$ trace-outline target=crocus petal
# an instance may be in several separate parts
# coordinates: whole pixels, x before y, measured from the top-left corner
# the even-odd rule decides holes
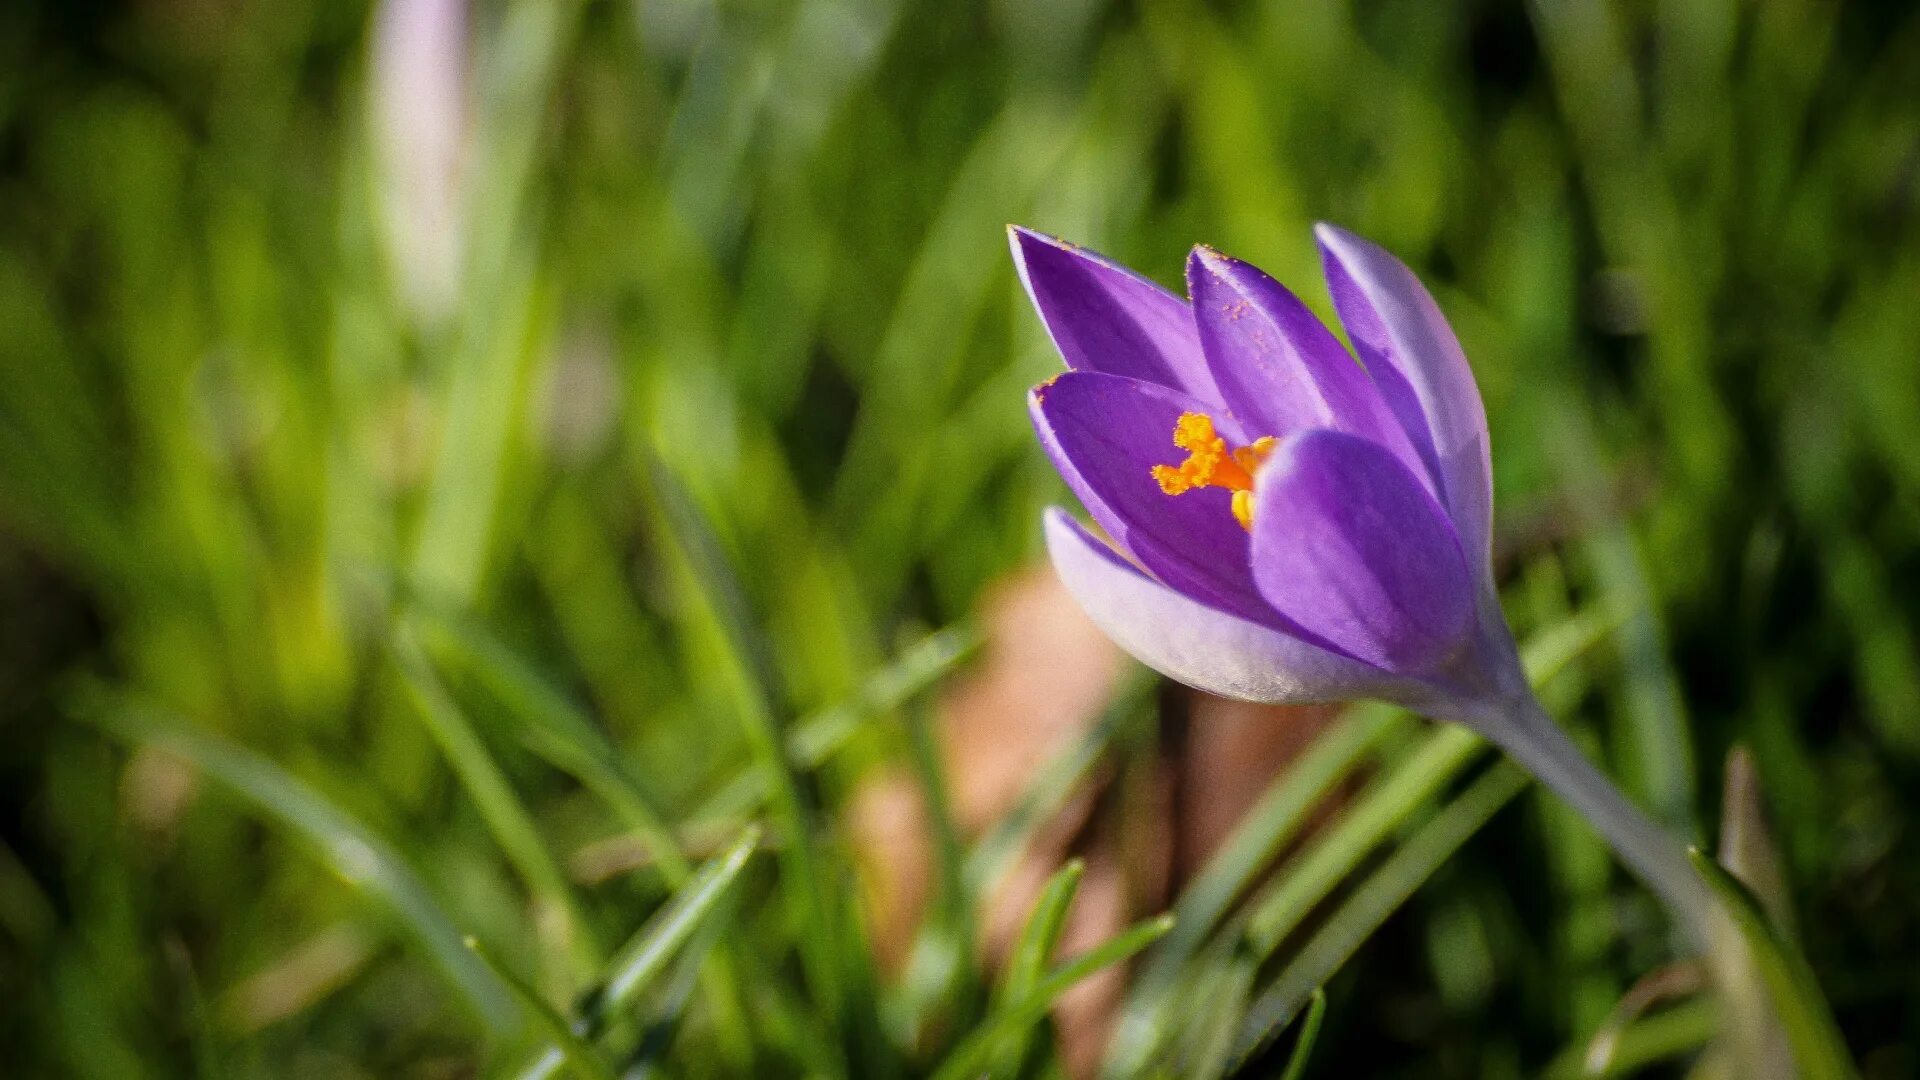
[[[1188,260],[1188,283],[1202,348],[1227,403],[1244,426],[1258,435],[1284,435],[1311,429],[1341,430],[1381,443],[1419,473],[1425,473],[1418,454],[1365,371],[1339,341],[1293,293],[1258,268],[1205,247],[1197,247]]]
[[[1375,443],[1341,432],[1318,430],[1285,439],[1259,474],[1252,542],[1253,576],[1265,598],[1284,616],[1344,653],[1404,676],[1418,676],[1437,672],[1462,649],[1472,634],[1475,588],[1454,530],[1437,502],[1399,461]]]
[[[1482,400],[1464,353],[1436,303],[1411,271],[1382,248],[1334,226],[1322,224],[1315,229],[1333,302],[1355,348],[1433,475],[1473,571],[1483,586],[1489,584],[1492,498],[1488,432]]]
[[[1018,227],[1009,227],[1009,240],[1018,273],[1053,341],[1070,369],[1103,372],[1173,387],[1217,408],[1222,399],[1204,358],[1187,303],[1155,283],[1107,259],[1048,236]]]
[[[1068,372],[1032,391],[1029,407],[1038,436],[1062,476],[1098,522],[1121,547],[1168,584],[1199,599],[1252,620],[1274,622],[1276,615],[1260,596],[1250,576],[1248,535],[1231,513],[1231,494],[1223,489],[1192,490],[1176,497],[1165,494],[1151,475],[1155,464],[1176,464],[1185,454],[1171,442],[1175,426],[1182,413],[1220,411],[1176,390],[1135,379],[1094,372]],[[1236,424],[1222,414],[1216,417],[1216,430],[1231,443],[1242,446],[1247,440]]]
[[[1198,603],[1142,574],[1060,508],[1049,508],[1044,522],[1051,561],[1068,589],[1091,619],[1131,655],[1162,674],[1196,688],[1227,697],[1270,703],[1306,703],[1345,700],[1365,696],[1396,696],[1397,680],[1375,668],[1322,649],[1289,635]]]

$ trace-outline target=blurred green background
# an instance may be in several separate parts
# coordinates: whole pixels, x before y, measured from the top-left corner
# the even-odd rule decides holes
[[[1722,760],[1736,742],[1751,748],[1800,939],[1868,1076],[1920,1072],[1920,16],[1911,5],[1775,0],[1199,3],[609,0],[574,2],[95,0],[0,10],[0,1035],[10,1076],[113,1076],[550,1075],[557,1036],[509,983],[590,1024],[609,1060],[640,1075],[978,1075],[1056,1072],[1040,991],[979,961],[968,926],[1018,821],[976,841],[936,821],[942,896],[903,975],[870,962],[843,807],[863,774],[898,763],[943,800],[923,692],[965,666],[982,589],[1038,557],[1038,510],[1066,496],[1030,438],[1023,393],[1058,365],[1009,268],[1003,225],[1017,221],[1088,244],[1171,284],[1199,240],[1261,264],[1327,312],[1309,226],[1331,219],[1395,250],[1427,279],[1474,361],[1492,423],[1506,602],[1521,635],[1564,646],[1549,701],[1645,806],[1711,847],[1724,822]],[[1256,899],[1282,926],[1229,913],[1174,979],[1207,1008],[1153,1012],[1151,984],[1131,998],[1162,1076],[1217,1073],[1247,1004],[1278,982],[1333,978],[1313,1075],[1532,1076],[1576,1060],[1626,988],[1670,955],[1656,910],[1581,826],[1470,747],[1398,718],[1337,763],[1356,800],[1400,777],[1415,793],[1320,862],[1326,890]],[[1073,751],[1096,763],[1155,753],[1168,694],[1131,691]],[[1694,1068],[1712,1018],[1685,1001],[1642,1019],[1628,1040],[1659,1076]],[[712,870],[653,923],[663,903],[752,820],[767,825],[766,853]],[[576,853],[631,833],[649,857],[583,881]],[[1359,950],[1344,966],[1299,960],[1316,924]],[[1065,782],[1059,769],[1033,777],[1036,806]]]

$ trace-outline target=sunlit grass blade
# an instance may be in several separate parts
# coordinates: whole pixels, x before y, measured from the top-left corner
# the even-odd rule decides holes
[[[1698,960],[1689,960],[1659,968],[1636,981],[1620,999],[1587,1043],[1581,1064],[1587,1074],[1598,1076],[1609,1072],[1618,1056],[1622,1042],[1628,1031],[1656,1005],[1677,998],[1691,997],[1701,990],[1705,981],[1705,972]]]
[[[747,827],[727,851],[705,864],[685,887],[621,949],[611,966],[608,978],[590,998],[582,1013],[592,1022],[612,1011],[625,1007],[651,984],[677,949],[688,941],[725,896],[761,843],[762,833],[757,827]]]
[[[1037,988],[1056,949],[1068,914],[1084,874],[1085,863],[1077,858],[1068,861],[1045,882],[1007,959],[1005,974],[995,1000],[1000,1005],[1025,999]],[[1012,1035],[998,1053],[997,1075],[1019,1075],[1021,1063],[1029,1053],[1030,1039]]]
[[[1253,907],[1246,931],[1249,944],[1261,957],[1272,953],[1318,903],[1328,895],[1372,853],[1484,750],[1484,740],[1466,728],[1449,725],[1433,730],[1408,758],[1377,779],[1296,862],[1289,864]]]
[[[904,651],[900,656],[868,677],[852,700],[822,709],[802,718],[785,739],[789,755],[800,766],[813,769],[823,764],[850,741],[868,720],[891,713],[922,693],[972,655],[980,647],[980,634],[971,626],[956,626],[933,632]],[[745,771],[707,800],[692,818],[698,822],[739,820],[756,811],[770,790],[764,770],[754,769]]]
[[[650,491],[697,598],[716,625],[744,684],[742,705],[744,734],[770,790],[774,822],[782,842],[777,850],[783,867],[784,896],[796,920],[797,947],[822,1017],[830,1024],[845,1027],[850,1021],[846,1008],[852,983],[870,981],[871,972],[863,951],[849,948],[833,898],[839,894],[839,882],[830,879],[815,833],[818,805],[808,777],[802,774],[786,752],[791,706],[767,636],[754,615],[745,592],[711,526],[666,462],[651,453],[646,457]]]
[[[1279,1080],[1300,1080],[1320,1030],[1326,1009],[1326,996],[1322,989],[1316,988],[1311,994],[1306,1015],[1300,1034],[1286,1066]]]
[[[630,1071],[634,1068],[650,1068],[664,1065],[667,1050],[680,1027],[714,946],[721,939],[735,914],[732,910],[715,911],[697,935],[683,948],[657,996],[660,1002],[647,1019]],[[744,1058],[750,1051],[750,1047],[739,1047],[737,1056]],[[733,1062],[736,1071],[741,1071],[745,1062]],[[720,1000],[730,1000],[733,995],[714,995]],[[738,894],[729,894],[729,908],[734,907],[733,899]]]
[[[1237,897],[1263,873],[1281,849],[1296,834],[1318,802],[1393,732],[1403,730],[1413,721],[1404,714],[1383,706],[1365,706],[1353,712],[1314,742],[1313,747],[1290,767],[1282,781],[1273,786],[1182,896],[1174,911],[1181,923],[1151,960],[1148,971],[1164,977],[1189,957]]]
[[[620,753],[594,723],[535,670],[484,629],[464,619],[428,613],[427,620],[436,631],[425,643],[437,653],[451,657],[520,722],[518,731],[527,748],[574,777],[600,798],[622,823],[644,841],[670,886],[683,885],[693,871],[653,798]]]
[[[462,710],[442,686],[409,628],[402,626],[390,641],[396,667],[419,716],[473,801],[495,839],[524,882],[537,905],[563,920],[557,934],[542,944],[562,946],[592,963],[593,946],[582,937],[583,929],[571,893],[532,819]]]
[[[1009,956],[1001,994],[1002,1001],[1017,1001],[1029,996],[1038,985],[1057,946],[1067,915],[1084,874],[1085,862],[1076,858],[1069,861],[1051,876],[1044,885]]]
[[[974,960],[978,949],[973,893],[966,885],[964,844],[954,815],[946,768],[928,709],[911,709],[906,719],[908,757],[928,815],[938,873],[935,897],[939,932],[951,940],[954,963],[941,982],[964,1007],[979,995],[978,967]]]
[[[1165,1041],[1171,1047],[1162,1053],[1159,1072],[1190,1076],[1195,1080],[1214,1080],[1227,1074],[1232,1058],[1238,1023],[1253,989],[1257,969],[1251,957],[1228,946],[1209,950],[1206,963],[1192,965],[1176,991],[1186,1003],[1206,1002],[1206,1009],[1189,1008],[1169,1018]]]
[[[1013,863],[1039,825],[1066,803],[1120,732],[1144,720],[1151,681],[1143,679],[1121,691],[1092,729],[1037,770],[1031,777],[1016,805],[974,846],[966,862],[968,888],[977,896],[992,886]]]
[[[565,1067],[574,1073],[578,1080],[613,1080],[612,1073],[594,1050],[576,1034],[568,1023],[540,994],[485,948],[476,937],[469,936],[464,939],[465,946],[484,962],[505,985],[511,989],[561,1055]]]
[[[1710,888],[1747,951],[1753,967],[1768,992],[1802,1076],[1815,1080],[1850,1080],[1858,1075],[1843,1039],[1823,997],[1817,981],[1802,955],[1769,923],[1760,904],[1744,884],[1697,848],[1689,852],[1691,863]]]
[[[954,1050],[933,1074],[934,1080],[962,1080],[976,1076],[1009,1040],[1020,1037],[1045,1016],[1059,997],[1088,976],[1127,959],[1163,936],[1173,927],[1173,916],[1163,915],[1136,925],[1060,967],[1033,987],[1028,994],[997,1009]]]
[[[1375,847],[1477,757],[1486,744],[1478,735],[1463,727],[1445,724],[1428,736],[1420,748],[1389,772],[1381,776],[1255,905],[1248,923],[1248,940],[1260,955],[1269,954],[1330,891]],[[1534,636],[1522,653],[1531,678],[1543,683],[1603,637],[1617,617],[1602,613],[1574,620],[1575,630],[1556,629]]]
[[[573,0],[508,6],[479,68],[481,88],[474,98],[474,128],[468,148],[474,162],[467,172],[471,202],[463,221],[467,257],[462,260],[461,307],[443,359],[449,375],[441,406],[444,423],[411,559],[414,576],[442,591],[467,600],[479,587],[495,531],[492,527],[510,469],[516,420],[522,415],[530,383],[525,370],[546,355],[533,344],[541,332],[542,290],[536,279],[538,231],[525,229],[523,215],[548,103],[583,5]]]
[[[1324,795],[1395,734],[1405,732],[1416,721],[1402,709],[1369,703],[1350,711],[1274,784],[1180,898],[1173,911],[1180,923],[1144,966],[1116,1030],[1102,1074],[1109,1077],[1132,1076],[1144,1068],[1169,1036],[1169,1011],[1176,1008],[1181,972],[1232,904],[1261,875]],[[1378,779],[1357,804],[1289,870],[1287,880],[1268,889],[1256,902],[1253,927],[1255,950],[1264,956],[1394,828],[1471,761],[1482,742],[1468,731],[1448,727],[1427,736],[1425,748],[1403,764],[1391,784]],[[1538,684],[1551,680],[1620,625],[1621,611],[1597,607],[1557,623],[1530,637],[1522,651],[1527,672]]]
[[[1582,1042],[1564,1049],[1541,1074],[1547,1080],[1598,1080],[1636,1075],[1649,1065],[1697,1051],[1708,1044],[1720,1030],[1721,1016],[1716,1003],[1705,998],[1697,998],[1637,1020],[1620,1033],[1611,1055],[1601,1071],[1590,1071],[1587,1066],[1589,1046]]]
[[[1183,969],[1237,898],[1243,895],[1268,868],[1330,790],[1371,755],[1388,736],[1415,723],[1406,713],[1384,706],[1370,705],[1351,710],[1321,736],[1271,787],[1182,894],[1173,909],[1178,924],[1144,964],[1110,1045],[1106,1071],[1109,1076],[1128,1076],[1141,1069],[1168,1032],[1169,1013],[1179,1007],[1175,987]]]
[[[246,800],[268,818],[308,845],[344,882],[379,898],[390,908],[464,1000],[495,1035],[510,1034],[520,1017],[510,992],[464,945],[462,937],[429,889],[393,847],[359,821],[269,761],[218,738],[189,729],[179,721],[144,706],[113,698],[103,690],[85,689],[75,703],[77,713],[125,742],[155,747],[181,757]]]
[[[574,777],[603,801],[618,819],[640,839],[669,888],[679,889],[694,873],[681,842],[658,809],[656,798],[597,724],[554,685],[484,627],[457,614],[420,607],[414,611],[433,632],[425,640],[426,645],[470,675],[520,723],[517,730],[527,748]],[[724,949],[708,967],[710,1001],[737,1050],[750,1042],[739,1006],[733,953]]]
[[[1345,899],[1282,969],[1270,987],[1251,1006],[1242,1027],[1237,1055],[1244,1061],[1282,1029],[1314,991],[1325,984],[1396,909],[1501,808],[1527,786],[1528,777],[1517,765],[1501,760],[1409,837]]]
[[[855,698],[803,717],[788,739],[789,750],[797,760],[811,767],[822,762],[858,731],[865,720],[891,712],[918,696],[973,655],[982,642],[979,630],[971,625],[952,626],[927,634],[864,680]]]
[[[582,1000],[578,1033],[589,1038],[603,1030],[619,1012],[630,1007],[657,979],[676,953],[711,918],[761,843],[761,830],[750,826],[720,855],[703,865],[686,885],[623,946],[610,965],[606,977]],[[522,1080],[543,1080],[556,1074],[566,1061],[566,1053],[558,1046],[549,1046],[516,1075]]]
[[[801,803],[800,782],[786,762],[783,748],[790,708],[786,685],[775,660],[775,652],[719,539],[704,514],[666,461],[648,456],[650,491],[698,598],[711,617],[758,706],[751,734],[776,756],[787,792],[781,798]]]
[[[1596,604],[1530,635],[1521,647],[1523,666],[1535,687],[1542,687],[1622,627],[1631,615],[1623,606]]]

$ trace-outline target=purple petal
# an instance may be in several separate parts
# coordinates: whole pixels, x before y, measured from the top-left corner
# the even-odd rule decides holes
[[[1080,606],[1116,643],[1147,666],[1190,686],[1227,697],[1274,703],[1324,702],[1387,694],[1396,681],[1383,672],[1278,631],[1199,604],[1138,572],[1065,512],[1052,507],[1044,518],[1048,547],[1055,569]]]
[[[1483,403],[1462,349],[1432,297],[1409,269],[1380,247],[1336,227],[1322,223],[1316,230],[1330,291],[1349,338],[1434,477],[1473,571],[1483,584],[1489,581],[1492,499],[1488,435]]]
[[[1176,390],[1138,380],[1094,372],[1068,372],[1031,392],[1030,410],[1038,436],[1062,476],[1105,531],[1122,547],[1162,581],[1196,598],[1249,619],[1272,623],[1278,618],[1261,597],[1250,576],[1248,535],[1231,513],[1231,493],[1222,489],[1193,490],[1178,496],[1165,495],[1151,474],[1154,465],[1179,463],[1186,455],[1171,440],[1182,413],[1220,411]],[[1234,446],[1245,444],[1244,435],[1228,416],[1216,415],[1216,430]]]
[[[1420,474],[1425,473],[1419,456],[1366,372],[1340,342],[1294,294],[1258,268],[1202,246],[1194,250],[1188,262],[1188,281],[1201,343],[1216,380],[1238,419],[1256,435],[1284,435],[1317,428],[1344,431],[1381,443]]]
[[[1280,613],[1340,651],[1400,675],[1413,676],[1436,672],[1468,642],[1474,614],[1474,585],[1454,531],[1437,502],[1401,463],[1375,443],[1344,433],[1318,429],[1285,439],[1258,476],[1252,543],[1253,575],[1262,593]]]
[[[1110,260],[1045,235],[1018,227],[1009,227],[1009,239],[1017,271],[1050,335],[1069,369],[1104,372],[1176,388],[1217,408],[1222,399],[1202,353],[1188,305],[1176,295]]]

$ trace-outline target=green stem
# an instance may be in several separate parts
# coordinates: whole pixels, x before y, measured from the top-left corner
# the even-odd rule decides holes
[[[1475,708],[1470,716],[1462,717],[1569,804],[1597,830],[1628,868],[1659,896],[1697,947],[1706,948],[1713,905],[1705,886],[1688,861],[1687,849],[1680,839],[1648,818],[1591,762],[1528,691],[1494,705]]]

